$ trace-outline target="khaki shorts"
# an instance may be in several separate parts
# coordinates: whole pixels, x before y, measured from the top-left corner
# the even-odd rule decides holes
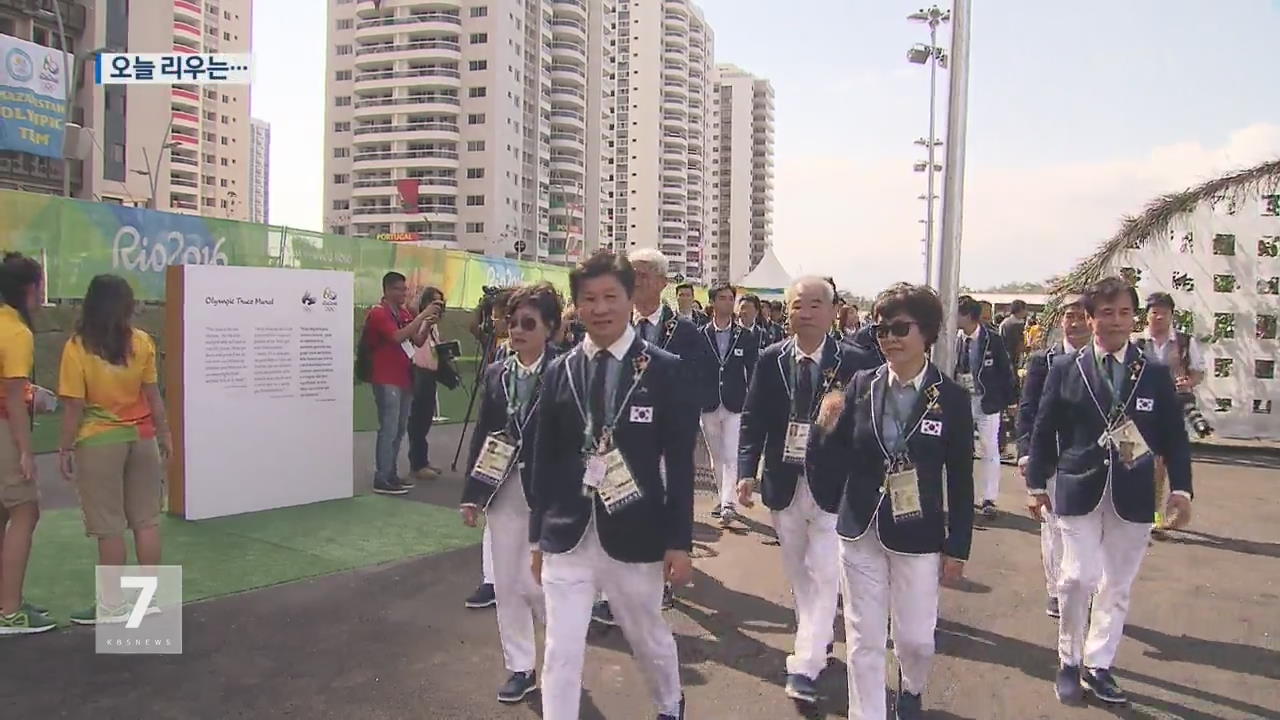
[[[36,481],[23,478],[20,465],[20,456],[14,442],[8,418],[0,418],[0,508],[7,509],[27,503],[38,503],[39,497]]]
[[[164,472],[157,442],[154,438],[130,442],[76,448],[76,484],[84,520],[86,535],[93,537],[112,537],[122,535],[126,529],[138,530],[155,526],[158,522],[164,495]]]

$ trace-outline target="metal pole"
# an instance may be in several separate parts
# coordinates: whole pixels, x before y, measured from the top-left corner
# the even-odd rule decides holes
[[[950,374],[954,369],[957,329],[957,313],[962,229],[965,141],[967,126],[967,100],[969,61],[971,0],[955,0],[953,12],[949,93],[941,234],[939,246],[939,293],[944,308],[942,332],[933,352],[934,363],[944,372]]]
[[[935,171],[936,105],[936,80],[938,61],[937,38],[937,19],[930,20],[930,70],[929,129],[927,139],[927,156],[928,160],[926,201],[927,205],[925,249],[925,284],[936,287],[933,272],[935,234],[934,229]]]
[[[72,112],[74,105],[72,95],[73,91],[69,65],[75,64],[75,56],[68,52],[67,38],[64,27],[59,0],[54,0],[52,4],[60,38],[61,50],[64,56],[64,64],[63,71],[66,113],[64,119],[63,166],[63,197],[71,197],[71,187],[70,164],[66,151],[68,138],[66,128],[67,123],[72,120]]]

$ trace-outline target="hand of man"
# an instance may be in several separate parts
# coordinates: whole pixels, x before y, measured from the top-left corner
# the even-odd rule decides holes
[[[680,550],[667,550],[664,559],[664,577],[667,582],[674,587],[681,587],[689,584],[692,578],[692,562],[688,552]]]
[[[159,452],[162,460],[168,460],[173,454],[173,444],[171,434],[167,431],[156,434]]]
[[[956,586],[963,578],[964,561],[951,557],[943,556],[941,563],[940,574],[941,584],[948,586]]]
[[[1192,514],[1191,509],[1191,501],[1183,495],[1177,494],[1171,494],[1166,505],[1165,514],[1168,526],[1174,529],[1180,529],[1187,526],[1190,522]]]
[[[23,479],[30,482],[36,481],[37,477],[36,469],[33,455],[29,452],[24,452],[20,454],[19,462],[20,468],[20,473]]]
[[[754,506],[754,501],[752,497],[754,484],[754,480],[750,478],[744,478],[739,481],[737,488],[739,504],[745,507],[750,508]]]
[[[531,553],[531,571],[535,581],[540,587],[542,583],[541,576],[542,572],[543,556],[542,552],[534,549]]]
[[[59,456],[59,468],[64,479],[68,482],[74,481],[76,473],[74,451],[60,451]]]
[[[826,432],[832,431],[844,409],[845,399],[843,392],[833,391],[828,393],[822,398],[816,424]]]
[[[1029,462],[1029,457],[1023,456],[1018,459],[1018,470],[1022,478],[1025,480],[1026,476],[1027,469]]]
[[[472,528],[477,527],[479,512],[478,508],[468,505],[467,506],[463,506],[459,509],[464,525]]]
[[[1038,522],[1047,522],[1046,513],[1052,513],[1052,503],[1047,493],[1039,493],[1028,496],[1028,507],[1031,514]]]

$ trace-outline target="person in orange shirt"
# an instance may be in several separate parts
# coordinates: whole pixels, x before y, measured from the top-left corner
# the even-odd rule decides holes
[[[164,462],[173,447],[157,382],[156,348],[148,334],[133,327],[134,294],[127,281],[116,275],[98,275],[89,284],[77,329],[64,348],[60,371],[59,392],[65,404],[59,455],[63,477],[75,484],[80,499],[86,535],[97,538],[100,566],[125,566],[128,554],[123,535],[127,528],[133,532],[138,566],[159,566],[161,559],[161,539],[158,524],[164,496]],[[105,591],[94,606],[70,616],[73,623],[88,625],[128,615],[130,606]]]
[[[32,539],[39,517],[36,467],[31,442],[31,409],[29,401],[34,363],[34,335],[31,328],[31,314],[39,307],[43,275],[40,263],[17,253],[7,253],[0,265],[0,415],[0,635],[24,634],[44,632],[56,626],[44,610],[23,601],[23,588]]]

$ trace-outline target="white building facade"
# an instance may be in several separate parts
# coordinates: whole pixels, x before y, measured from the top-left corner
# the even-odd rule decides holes
[[[270,123],[254,118],[251,122],[250,151],[250,172],[249,221],[257,223],[269,224],[269,205]]]
[[[770,81],[756,77],[733,65],[723,64],[716,67],[714,90],[719,141],[716,151],[716,171],[712,189],[719,197],[718,231],[709,247],[708,282],[738,282],[760,263],[772,242],[772,217],[774,94]]]

